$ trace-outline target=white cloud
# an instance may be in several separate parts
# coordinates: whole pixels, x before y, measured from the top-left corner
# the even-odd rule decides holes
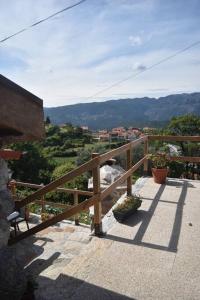
[[[142,40],[140,36],[131,36],[133,35],[129,36],[129,39],[131,46],[135,47],[133,46],[141,46],[142,44]]]

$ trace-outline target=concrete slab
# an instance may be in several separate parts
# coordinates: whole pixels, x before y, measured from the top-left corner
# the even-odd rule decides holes
[[[143,199],[142,205],[138,212],[122,224],[113,219],[112,211],[108,213],[106,227],[108,229],[106,237],[99,239],[94,237],[88,242],[87,232],[74,232],[70,234],[64,243],[58,240],[58,246],[54,249],[55,262],[51,262],[51,257],[47,254],[54,251],[45,252],[43,257],[47,262],[47,267],[41,271],[38,280],[40,286],[36,294],[36,300],[53,300],[67,299],[71,300],[94,299],[115,299],[126,300],[130,299],[145,300],[200,300],[200,237],[199,233],[200,223],[200,181],[169,179],[165,185],[155,184],[151,178],[142,178],[134,189],[140,194]],[[56,232],[52,232],[51,239],[55,238]],[[67,237],[62,233],[62,238]],[[60,253],[58,258],[56,252]]]

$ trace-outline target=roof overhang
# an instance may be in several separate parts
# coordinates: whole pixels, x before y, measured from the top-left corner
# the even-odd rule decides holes
[[[44,122],[43,101],[39,98],[5,77],[0,74],[0,135],[0,140],[19,141],[41,140],[45,136]]]

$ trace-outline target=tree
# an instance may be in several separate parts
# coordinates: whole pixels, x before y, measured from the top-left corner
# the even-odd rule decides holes
[[[187,115],[186,115],[175,117],[172,118],[164,133],[170,135],[186,135],[191,136],[200,135],[200,117],[195,115],[189,114]],[[199,148],[197,144],[196,145],[190,142],[180,142],[180,146],[183,154],[185,156],[195,156],[193,155],[199,156],[200,154]]]
[[[164,134],[171,135],[186,135],[191,136],[200,135],[200,117],[196,115],[192,114],[188,114],[183,116],[173,117],[171,120],[169,124],[164,132]],[[176,143],[180,145],[183,157],[184,156],[200,156],[200,150],[199,143],[185,142],[178,142]],[[198,174],[199,170],[197,164],[187,163],[185,163],[185,170],[184,175],[186,178],[190,178],[194,179],[194,174]],[[177,170],[179,169],[178,167]]]
[[[38,184],[42,183],[47,184],[50,180],[52,171],[54,170],[55,166],[54,162],[43,155],[41,147],[36,143],[30,143],[18,143],[11,145],[12,149],[21,151],[26,153],[18,160],[14,160],[9,162],[9,166],[13,174],[14,179],[26,182],[33,183],[38,183]]]
[[[51,121],[49,116],[47,116],[45,122],[46,126],[47,125],[51,124]]]
[[[63,187],[73,189],[77,188],[78,189],[83,190],[87,190],[88,176],[84,174],[81,175],[68,182],[63,185]],[[52,174],[52,180],[55,180],[61,177],[71,171],[75,168],[74,164],[70,162],[68,162],[66,163],[61,165],[55,168],[55,169]],[[67,202],[73,204],[74,204],[74,201],[73,196],[74,195],[63,192],[61,192],[57,193],[57,195],[53,192],[54,193],[49,193],[52,201],[60,201],[65,203]]]
[[[192,136],[200,134],[200,117],[196,115],[192,114],[188,114],[186,115],[175,117],[173,117],[170,122],[166,129],[166,131],[169,133],[167,134],[178,135],[192,135]]]

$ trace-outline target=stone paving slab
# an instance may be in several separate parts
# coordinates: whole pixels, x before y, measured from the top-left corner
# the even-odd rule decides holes
[[[16,254],[20,259],[23,264],[28,275],[35,279],[37,282],[39,287],[36,293],[37,299],[44,292],[48,295],[46,290],[50,291],[52,288],[56,294],[56,298],[54,295],[54,299],[57,299],[57,294],[59,289],[50,283],[51,280],[55,280],[62,273],[63,267],[66,267],[74,258],[80,254],[83,249],[92,240],[90,226],[85,225],[75,226],[71,221],[62,221],[53,226],[47,228],[33,236],[30,237],[18,243],[14,246],[16,249]],[[30,221],[30,228],[40,222],[40,217],[36,215],[32,215]],[[22,231],[26,230],[26,225],[21,222],[20,227]],[[44,280],[41,278],[48,278],[48,280]],[[44,299],[48,299],[48,297]]]

